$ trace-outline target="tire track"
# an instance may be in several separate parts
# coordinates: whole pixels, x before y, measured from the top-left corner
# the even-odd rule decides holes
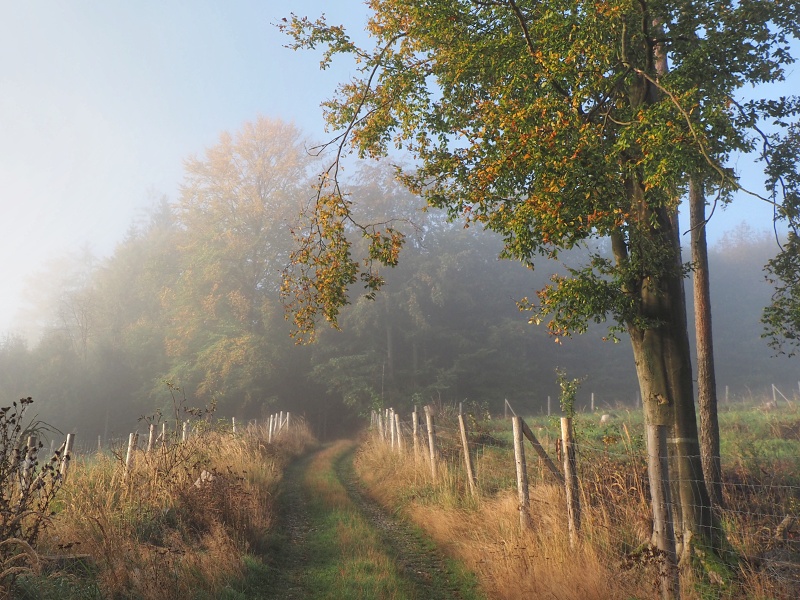
[[[397,589],[391,592],[391,598],[459,600],[482,598],[474,583],[457,574],[451,565],[421,533],[408,523],[390,515],[365,493],[353,469],[353,462],[356,446],[354,442],[338,442],[332,454],[327,446],[293,464],[287,469],[281,486],[277,526],[273,543],[264,559],[271,569],[272,576],[262,598],[299,599],[356,597],[320,587],[318,577],[320,571],[336,569],[337,556],[328,543],[320,553],[320,540],[329,536],[339,525],[330,523],[332,513],[320,508],[320,494],[309,486],[308,472],[311,467],[318,469],[320,457],[330,461],[325,467],[330,475],[330,486],[343,488],[347,519],[360,519],[378,537],[384,562],[388,560],[395,571]],[[383,598],[358,587],[358,583],[338,581],[338,589],[356,589],[360,598]]]

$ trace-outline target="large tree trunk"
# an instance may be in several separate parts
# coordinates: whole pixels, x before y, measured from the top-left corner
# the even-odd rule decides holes
[[[703,478],[695,410],[691,360],[676,213],[664,207],[650,209],[644,199],[644,193],[640,185],[632,184],[631,192],[640,211],[637,222],[650,231],[640,233],[659,250],[660,256],[670,256],[671,268],[656,269],[636,282],[635,289],[629,290],[637,296],[640,319],[628,323],[642,399],[646,424],[666,425],[671,429],[668,441],[675,505],[675,536],[682,559],[691,555],[692,539],[697,536],[706,544],[715,545],[714,517]],[[618,261],[629,259],[619,236],[613,246]]]
[[[706,487],[713,503],[719,507],[723,504],[721,476],[720,445],[711,315],[709,273],[705,221],[705,196],[702,182],[694,177],[690,178],[689,194],[692,259],[694,266],[694,281],[693,285],[697,362],[698,402],[700,414],[700,443],[701,457]]]

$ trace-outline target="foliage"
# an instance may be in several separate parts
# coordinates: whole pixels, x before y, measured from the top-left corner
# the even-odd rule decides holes
[[[557,380],[560,390],[560,396],[559,400],[562,411],[566,417],[574,418],[575,412],[575,401],[578,390],[582,382],[582,379],[568,379],[566,371],[561,369],[556,369]]]
[[[62,485],[62,478],[60,472],[63,447],[47,460],[40,464],[37,454],[44,446],[39,436],[48,430],[47,426],[36,420],[27,421],[26,411],[33,402],[31,398],[24,398],[0,409],[0,591],[7,592],[19,575],[39,569],[39,557],[33,547],[43,530],[49,523],[51,515],[50,506]],[[29,446],[31,440],[36,440],[34,445]]]
[[[769,344],[775,350],[781,353],[787,352],[790,357],[794,355],[800,342],[800,251],[798,234],[792,231],[784,244],[781,253],[767,264],[767,280],[776,287],[771,302],[763,311],[764,337],[769,338]]]
[[[329,124],[343,133],[336,139],[337,157],[321,185],[309,234],[317,237],[314,245],[306,238],[293,259],[309,277],[286,281],[298,294],[297,326],[307,331],[316,312],[335,322],[339,307],[348,301],[346,290],[360,274],[369,276],[375,252],[363,263],[352,256],[345,225],[352,221],[351,204],[338,187],[338,159],[349,150],[370,158],[388,154],[391,145],[412,152],[414,168],[400,172],[406,186],[449,215],[499,232],[505,240],[503,256],[532,264],[536,255],[554,256],[589,239],[610,236],[614,241],[615,261],[595,254],[587,264],[540,291],[533,318],[549,317],[552,330],[560,334],[585,331],[587,321],[609,317],[628,326],[651,327],[655,324],[635,298],[644,285],[675,270],[676,255],[663,235],[689,173],[705,174],[725,200],[738,186],[734,173],[723,165],[730,152],[751,150],[753,133],[761,118],[787,119],[797,112],[794,102],[735,102],[740,87],[783,79],[784,67],[792,62],[789,41],[798,32],[796,3],[712,2],[647,3],[611,2],[403,2],[375,0],[367,30],[375,41],[374,49],[358,48],[342,27],[294,16],[282,25],[296,48],[324,48],[323,69],[339,54],[356,55],[360,76],[339,86],[336,97],[324,104]],[[402,238],[392,240],[393,228],[386,227],[384,237],[394,248],[385,264],[394,265]],[[671,61],[668,73],[657,62],[667,54]]]

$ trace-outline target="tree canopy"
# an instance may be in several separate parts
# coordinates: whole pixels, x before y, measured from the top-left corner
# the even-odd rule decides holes
[[[533,264],[537,255],[552,256],[587,239],[610,236],[624,255],[614,264],[600,257],[542,291],[534,308],[560,334],[582,331],[587,321],[612,315],[621,324],[646,321],[631,292],[651,274],[675,268],[675,260],[653,236],[661,208],[673,213],[685,188],[687,173],[701,174],[724,200],[739,187],[734,171],[724,165],[731,152],[752,151],[760,140],[757,127],[766,119],[782,120],[797,114],[797,99],[737,99],[739,89],[780,80],[792,59],[789,40],[798,34],[798,8],[795,2],[655,2],[514,1],[402,2],[379,0],[372,2],[368,31],[376,43],[373,49],[357,47],[343,27],[295,16],[283,26],[298,48],[324,46],[323,69],[340,53],[355,55],[361,76],[340,85],[334,98],[323,105],[331,128],[344,132],[336,141],[340,154],[352,150],[362,156],[383,156],[394,146],[411,152],[417,162],[402,174],[408,187],[451,216],[498,231],[505,239],[504,256]],[[316,232],[325,242],[325,252],[297,257],[313,275],[296,288],[303,296],[316,269],[325,265],[324,285],[312,286],[314,292],[329,294],[319,305],[307,293],[301,300],[332,321],[336,305],[347,301],[347,294],[330,292],[353,284],[360,269],[382,254],[373,250],[361,266],[335,225],[349,218],[349,205],[338,191],[333,168],[322,182]],[[659,56],[669,60],[669,70],[658,70]],[[297,325],[313,328],[307,318]]]

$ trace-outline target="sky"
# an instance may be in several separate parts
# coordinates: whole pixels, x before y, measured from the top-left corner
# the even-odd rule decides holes
[[[367,11],[359,0],[212,1],[206,0],[85,1],[37,0],[33,2],[0,1],[0,332],[8,331],[31,291],[25,282],[60,256],[88,247],[99,256],[109,255],[128,229],[159,196],[177,197],[184,160],[214,144],[222,131],[232,131],[260,115],[295,122],[314,140],[327,139],[319,106],[350,73],[345,62],[321,73],[318,53],[286,49],[287,40],[274,25],[291,12],[315,18],[325,12],[330,22],[342,23],[355,31],[363,28]],[[768,228],[771,210],[757,201],[745,199],[713,218],[709,232],[712,241],[744,221],[757,229]],[[791,73],[785,89],[800,90],[800,67]],[[746,171],[750,161],[745,156],[738,167]]]

